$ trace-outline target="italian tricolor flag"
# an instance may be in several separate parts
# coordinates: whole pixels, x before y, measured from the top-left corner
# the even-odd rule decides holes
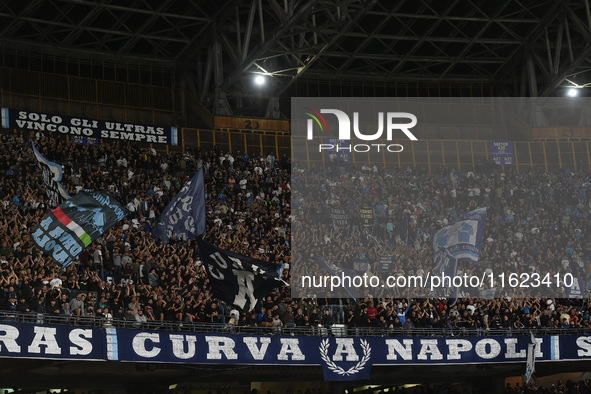
[[[52,211],[58,220],[70,230],[76,234],[84,244],[86,248],[92,243],[91,238],[84,230],[80,225],[72,221],[63,211],[59,206]]]

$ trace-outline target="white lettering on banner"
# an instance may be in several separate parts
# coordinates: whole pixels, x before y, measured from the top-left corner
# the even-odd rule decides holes
[[[343,361],[342,353],[346,353],[345,361],[359,361],[359,357],[356,352],[354,346],[354,338],[336,338],[336,342],[337,346],[334,356],[332,357],[333,361]]]
[[[254,280],[254,273],[252,272],[236,270],[231,270],[235,276],[238,283],[238,287],[239,291],[236,295],[233,304],[243,309],[246,303],[246,298],[248,297],[250,304],[251,308],[258,302],[254,294],[254,288],[253,284]]]
[[[195,218],[192,216],[188,216],[184,223],[185,227],[185,231],[186,230],[191,233],[195,233]]]
[[[185,196],[184,198],[180,199],[179,204],[182,204],[181,209],[182,211],[189,212],[191,205],[193,201],[193,197],[191,196]]]
[[[192,335],[178,335],[170,334],[169,337],[172,343],[172,348],[174,356],[178,358],[183,360],[193,358],[196,352],[196,346],[195,344],[197,340],[196,336]],[[187,349],[185,352],[185,341],[187,344]]]
[[[226,362],[254,363],[313,364],[317,361],[313,354],[315,338],[250,336],[140,332],[110,329],[50,327],[14,323],[16,325],[0,324],[0,353],[5,356],[58,358],[70,356],[74,358],[137,361],[155,361],[155,357],[164,362],[189,362],[204,358]],[[381,365],[426,364],[478,362],[485,363],[512,362],[526,359],[526,337],[489,337],[485,338],[392,338],[372,339],[372,347],[385,349],[372,357],[373,363]],[[536,351],[535,356],[540,362],[563,358],[575,360],[591,359],[591,335],[585,336],[559,336],[536,338],[539,345],[546,344],[544,351]],[[363,358],[356,338],[337,337],[325,339],[326,345],[321,352],[322,361],[327,363],[358,362],[371,352],[364,348]],[[560,345],[565,347],[573,343],[576,347],[561,356]],[[123,336],[124,342],[117,342],[117,336]],[[362,339],[361,347],[370,345]],[[332,341],[333,347],[327,345]]]
[[[410,339],[406,339],[402,340],[403,346],[398,339],[388,339],[385,341],[388,348],[388,352],[386,356],[386,360],[397,360],[397,356],[396,353],[398,353],[403,360],[412,360],[412,347],[414,340]]]
[[[213,277],[218,280],[223,281],[225,277],[224,276],[222,272],[212,265],[208,264],[207,266],[209,274]]]
[[[46,123],[55,123],[57,124],[62,123],[62,118],[56,115],[52,116],[48,116],[47,114],[39,114],[34,112],[22,111],[18,111],[18,119],[23,120],[39,121]]]
[[[541,357],[543,357],[543,353],[542,348],[543,339],[539,338],[536,338],[536,343],[537,341],[538,346],[536,346],[535,355],[536,358]]]
[[[577,351],[577,355],[580,357],[590,357],[591,355],[591,336],[583,336],[585,337],[580,337],[576,339],[576,344],[579,348]]]
[[[166,143],[166,136],[158,136],[138,134],[120,132],[118,131],[100,130],[100,137],[103,138],[119,139],[141,141],[139,142],[156,143]]]
[[[454,339],[450,340],[446,340],[446,344],[448,345],[448,351],[447,360],[460,360],[461,356],[460,353],[469,352],[473,347],[471,342],[467,340],[463,339]]]
[[[148,340],[154,344],[160,343],[160,338],[159,334],[151,333],[139,333],[133,338],[132,342],[132,346],[135,353],[142,357],[147,358],[151,358],[155,357],[160,353],[161,349],[153,344],[152,350],[147,350],[146,343]]]
[[[169,221],[172,225],[176,225],[177,224],[179,219],[179,215],[183,215],[182,214],[181,212],[174,212],[170,214],[168,218]],[[169,226],[172,228],[173,228],[173,226]]]
[[[17,353],[21,351],[21,347],[17,344],[16,340],[19,336],[19,331],[14,327],[8,325],[4,325],[0,324],[0,342],[5,346],[7,351],[13,353]],[[0,352],[2,348],[0,345]]]
[[[235,341],[230,338],[217,336],[205,337],[205,339],[210,347],[206,356],[208,360],[222,360],[222,352],[227,360],[234,360],[238,359],[238,356],[234,350],[235,345]]]
[[[161,127],[150,126],[94,120],[79,118],[66,118],[56,115],[44,114],[26,111],[18,111],[18,115],[14,117],[14,125],[19,128],[41,131],[55,132],[77,136],[109,138],[151,143],[167,143],[168,139],[165,128]]]
[[[507,348],[505,355],[506,358],[527,358],[526,349],[522,349],[521,351],[517,352],[516,347],[518,342],[518,338],[508,338],[504,340]]]
[[[246,337],[242,339],[246,345],[254,359],[259,361],[264,360],[267,350],[271,341],[271,339],[267,337],[259,337],[261,338],[253,337]],[[259,340],[261,344],[260,348],[256,346]]]
[[[210,255],[210,256],[217,264],[221,269],[225,269],[228,267],[227,263],[218,251],[215,253]],[[212,275],[215,279],[220,280],[224,280],[225,277],[222,272],[217,269],[214,265],[210,264],[207,265],[207,266],[209,274]]]
[[[91,121],[87,119],[71,118],[70,123],[74,126],[79,126],[93,128],[98,128],[98,121],[96,120]]]
[[[486,359],[491,359],[496,357],[500,354],[501,350],[501,346],[496,340],[490,339],[483,339],[478,342],[475,347],[476,354],[480,357]],[[486,349],[487,345],[491,346],[490,347],[490,353]]]
[[[210,255],[211,258],[217,263],[220,268],[225,269],[229,266],[228,265],[224,258],[223,258],[219,252],[215,252],[215,253]]]
[[[91,353],[93,349],[92,344],[87,340],[92,338],[92,329],[73,329],[69,334],[69,339],[72,344],[76,346],[70,346],[70,355],[87,355]]]
[[[439,350],[437,346],[437,340],[433,339],[434,340],[421,340],[421,349],[417,357],[418,360],[443,360],[443,356]],[[431,356],[430,358],[428,357],[429,353]]]
[[[34,329],[35,336],[32,342],[27,349],[29,353],[40,354],[41,352],[41,346],[46,346],[45,354],[61,354],[61,349],[58,344],[56,338],[56,328],[45,327],[41,327],[35,326]]]
[[[281,344],[281,349],[279,355],[277,356],[278,360],[289,360],[289,355],[291,352],[292,356],[291,359],[295,361],[301,361],[305,360],[305,357],[301,350],[299,346],[299,339],[293,338],[280,338]]]

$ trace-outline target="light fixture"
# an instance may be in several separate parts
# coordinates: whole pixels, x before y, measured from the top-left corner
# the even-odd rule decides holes
[[[266,80],[264,76],[262,75],[257,75],[254,80],[255,84],[259,86],[261,86],[265,84]]]
[[[567,93],[569,97],[575,97],[579,95],[579,93],[578,89],[574,88],[570,88]]]

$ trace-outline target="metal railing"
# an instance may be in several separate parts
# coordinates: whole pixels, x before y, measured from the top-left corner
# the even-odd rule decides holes
[[[269,327],[247,326],[213,323],[195,323],[164,321],[150,321],[146,323],[139,323],[134,320],[112,319],[90,316],[79,316],[73,317],[58,315],[35,313],[22,313],[7,311],[0,311],[0,323],[20,323],[40,325],[56,325],[98,327],[109,327],[155,331],[189,332],[198,333],[212,333],[264,335],[316,336],[379,337],[477,337],[502,336],[526,336],[533,332],[537,335],[591,335],[591,328],[531,328],[495,329],[454,327],[438,328],[409,328],[349,327],[343,324],[334,324],[329,327],[304,327],[300,326],[284,327]]]
[[[351,159],[353,163],[395,168],[420,167],[430,172],[437,171],[443,167],[454,168],[464,171],[474,171],[484,163],[490,163],[489,140],[460,140],[426,139],[412,143],[402,140],[394,140],[390,142],[403,145],[405,150],[397,154],[385,154],[381,152],[351,152]],[[290,157],[292,153],[292,143],[305,148],[305,157],[300,156],[296,158],[300,167],[307,168],[314,166],[325,169],[329,165],[326,153],[312,148],[324,140],[316,137],[316,145],[311,141],[306,145],[303,136],[296,136],[278,132],[247,132],[182,128],[181,143],[184,152],[186,146],[199,146],[204,151],[208,151],[216,147],[225,152],[256,154],[274,152],[278,160],[285,154]],[[514,166],[517,171],[532,169],[548,171],[560,168],[569,168],[574,171],[583,170],[591,165],[591,141],[557,140],[532,140],[530,141],[514,141]]]

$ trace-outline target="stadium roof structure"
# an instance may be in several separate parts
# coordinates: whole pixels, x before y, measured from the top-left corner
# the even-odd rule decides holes
[[[551,96],[560,86],[584,87],[589,80],[591,53],[591,21],[589,0],[446,0],[174,0],[162,1],[140,0],[8,0],[0,3],[0,43],[4,50],[16,50],[51,56],[83,57],[106,62],[133,64],[170,69],[194,95],[219,114],[231,114],[247,100],[267,99],[266,116],[276,116],[276,98],[289,96],[294,83],[333,84],[347,83],[380,86],[398,84],[427,84],[438,86],[453,84],[477,84],[488,86],[495,95],[526,96]],[[262,88],[252,84],[255,74],[265,75],[269,83]]]

